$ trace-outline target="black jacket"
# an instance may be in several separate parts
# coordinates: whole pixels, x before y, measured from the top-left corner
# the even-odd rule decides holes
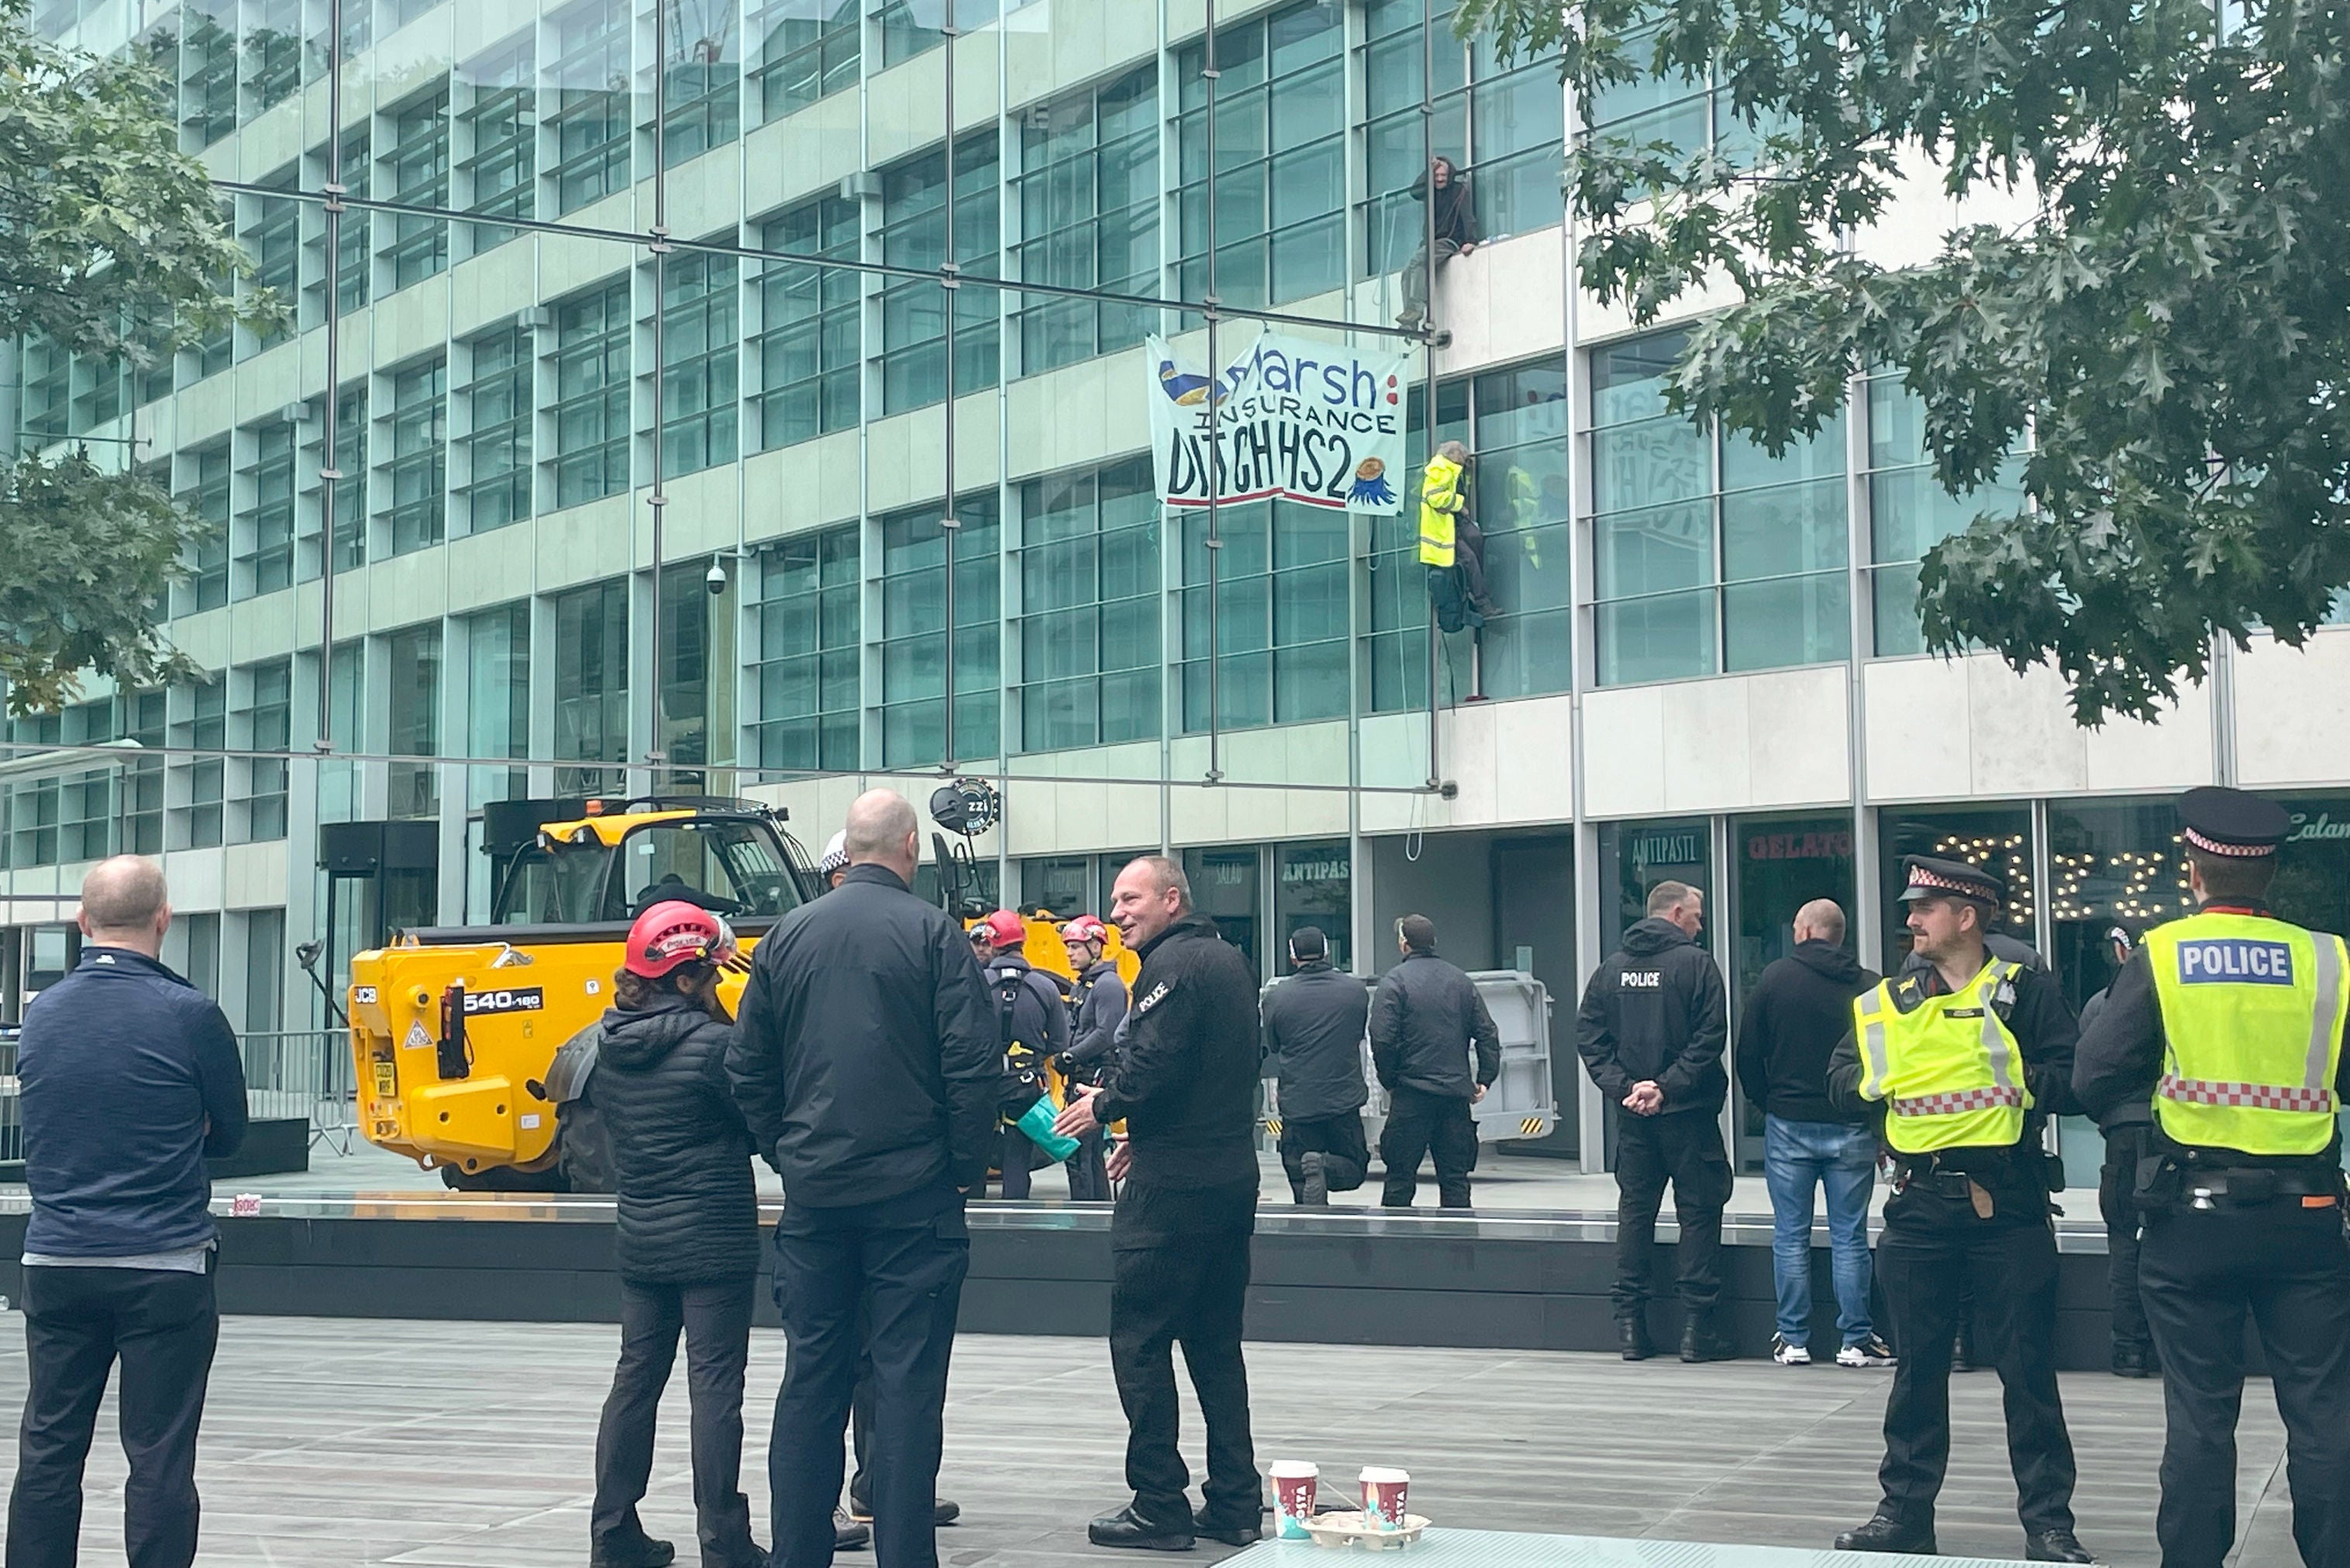
[[[217,1004],[164,964],[127,949],[92,945],[83,948],[77,968],[37,997],[26,1010],[17,1056],[24,1158],[32,1206],[23,1249],[30,1253],[76,1258],[121,1257],[192,1249],[213,1241],[218,1230],[208,1208],[212,1188],[204,1159],[235,1153],[247,1129],[246,1091],[236,1039]]]
[[[895,872],[862,863],[831,894],[793,909],[758,943],[726,1065],[756,1147],[782,1173],[789,1202],[826,1208],[876,1203],[951,1179],[958,1188],[977,1186],[994,1146],[1002,1055],[983,976],[963,930],[943,912],[915,897]]]
[[[1738,1082],[1748,1102],[1782,1119],[1816,1124],[1856,1120],[1830,1105],[1826,1086],[1827,1065],[1837,1043],[1851,1030],[1853,999],[1877,985],[1881,977],[1862,966],[1839,945],[1815,940],[1797,944],[1792,955],[1768,964],[1743,1002],[1736,1040]]]
[[[682,998],[669,994],[640,1011],[608,1010],[603,1016],[589,1093],[608,1137],[617,1204],[617,1262],[623,1280],[702,1284],[746,1278],[759,1272],[760,1244],[750,1134],[729,1087],[724,1060],[734,1029]]]
[[[1371,1000],[1370,990],[1357,978],[1336,971],[1327,961],[1301,964],[1292,978],[1274,987],[1262,1002],[1265,1066],[1277,1078],[1280,1114],[1285,1118],[1303,1119],[1342,1115],[1358,1110],[1368,1099],[1361,1059]]]
[[[1467,1100],[1499,1075],[1501,1051],[1499,1032],[1473,982],[1461,970],[1430,952],[1409,952],[1380,979],[1371,1007],[1369,1034],[1374,1067],[1383,1086]],[[1476,1064],[1472,1078],[1469,1054],[1473,1044]]]
[[[2153,1096],[2168,1051],[2148,952],[2141,946],[2123,964],[2094,1014],[2085,1008],[2073,1073],[2073,1085],[2082,1107],[2110,1135],[2128,1127],[2154,1125]],[[2315,1163],[2338,1164],[2338,1153],[2319,1157],[2262,1157],[2234,1150],[2217,1150],[2211,1157],[2217,1163],[2289,1167]],[[2335,1077],[2336,1094],[2350,1104],[2350,1050],[2343,1052]],[[2266,916],[2265,907],[2230,905],[2223,908]]]
[[[1124,1048],[1095,1104],[1102,1123],[1127,1122],[1136,1182],[1160,1189],[1254,1186],[1258,1173],[1253,1143],[1260,1049],[1257,976],[1243,954],[1224,941],[1211,921],[1191,913],[1143,946]]]
[[[1619,1104],[1638,1083],[1654,1081],[1664,1095],[1661,1114],[1718,1111],[1727,1094],[1727,1078],[1722,1060],[1727,1041],[1726,992],[1714,961],[1676,925],[1659,916],[1642,919],[1627,930],[1622,949],[1601,964],[1588,981],[1577,1018],[1577,1049],[1593,1081],[1609,1104]]]
[[[1451,240],[1455,245],[1476,244],[1480,237],[1476,221],[1473,196],[1468,179],[1456,170],[1446,185],[1437,191],[1433,234],[1438,241]],[[1409,190],[1415,200],[1426,201],[1430,187],[1430,173],[1424,170]]]
[[[1129,1006],[1127,990],[1115,964],[1105,960],[1093,965],[1075,984],[1071,1004],[1072,1040],[1067,1053],[1079,1067],[1097,1069],[1106,1064],[1118,1047],[1117,1032]]]
[[[1987,1151],[1949,1150],[1937,1158],[1947,1168],[1983,1170],[1995,1177],[2012,1171],[2020,1194],[2045,1195],[2038,1165],[2041,1127],[2047,1116],[2077,1114],[2081,1107],[2071,1088],[2078,1025],[2059,983],[2045,968],[2026,967],[2015,973],[2012,1002],[1994,1003],[2015,1037],[2024,1063],[2026,1083],[2035,1102],[2018,1143],[2006,1149]],[[1859,1094],[1862,1068],[1856,1039],[1849,1024],[1831,1060],[1827,1085],[1830,1103],[1845,1118],[1867,1123],[1882,1137],[1887,1108],[1884,1102],[1866,1100]],[[1915,984],[1923,997],[1945,993],[1948,989],[1931,964],[1920,964],[1895,978],[1896,988]],[[1904,997],[1897,989],[1896,1006]]]

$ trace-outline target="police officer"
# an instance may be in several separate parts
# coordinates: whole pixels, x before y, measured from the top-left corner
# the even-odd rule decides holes
[[[1088,1526],[1089,1542],[1104,1547],[1188,1551],[1198,1535],[1240,1546],[1258,1540],[1263,1489],[1254,1463],[1241,1333],[1260,1179],[1253,1144],[1259,1057],[1258,981],[1253,965],[1195,910],[1181,867],[1161,857],[1132,861],[1113,885],[1113,914],[1140,962],[1124,1047],[1102,1087],[1078,1089],[1056,1127],[1072,1137],[1124,1119],[1128,1137],[1108,1159],[1111,1175],[1128,1178],[1113,1216],[1110,1354],[1119,1397],[1130,1426],[1125,1469],[1133,1501]],[[1179,1410],[1171,1352],[1180,1342],[1206,1428],[1204,1506],[1195,1515],[1185,1500],[1190,1473],[1177,1445]]]
[[[1116,964],[1104,958],[1107,929],[1098,918],[1087,914],[1065,923],[1059,930],[1075,980],[1067,993],[1072,1041],[1060,1064],[1068,1084],[1098,1083],[1116,1048],[1118,1027],[1126,1016],[1128,998]],[[1105,1168],[1104,1134],[1098,1129],[1081,1137],[1079,1150],[1066,1164],[1073,1200],[1107,1201],[1112,1197]]]
[[[2152,1109],[2148,1158],[2139,1165],[2139,1288],[2165,1384],[2168,1426],[2157,1527],[2164,1568],[2218,1568],[2234,1543],[2237,1426],[2247,1314],[2259,1335],[2286,1430],[2294,1539],[2309,1568],[2350,1563],[2350,1248],[2344,1237],[2344,1182],[2335,1116],[2350,1091],[2341,1029],[2350,1012],[2350,960],[2342,939],[2276,919],[2264,902],[2291,821],[2282,806],[2230,788],[2189,790],[2178,806],[2196,913],[2150,930],[2111,985],[2107,1002],[2082,1040],[2075,1080],[2083,1104],[2108,1127]]]
[[[1276,1081],[1280,1155],[1297,1205],[1326,1207],[1331,1191],[1352,1191],[1364,1182],[1370,1158],[1360,1110],[1369,1096],[1362,1063],[1371,995],[1360,980],[1336,970],[1329,960],[1326,936],[1319,928],[1308,924],[1292,933],[1287,946],[1295,974],[1266,995],[1262,1003],[1265,1070]]]
[[[2152,1371],[2151,1342],[2138,1284],[2139,1217],[2136,1205],[2137,1168],[2148,1153],[2152,1124],[2151,1104],[2134,1102],[2116,1110],[2103,1128],[2106,1154],[2100,1174],[2098,1202],[2107,1238],[2110,1346],[2110,1366],[2116,1376],[2147,1378]],[[2116,924],[2106,930],[2103,942],[2115,975],[2126,964],[2137,942],[2127,928]],[[2110,983],[2085,1002],[2079,1016],[2083,1039],[2110,999]]]
[[[1626,930],[1621,946],[1590,977],[1577,1016],[1577,1048],[1595,1086],[1624,1113],[1616,1120],[1618,1209],[1614,1306],[1623,1359],[1642,1360],[1655,1354],[1647,1325],[1656,1222],[1668,1180],[1672,1186],[1678,1228],[1679,1293],[1686,1312],[1680,1355],[1691,1363],[1730,1355],[1711,1324],[1721,1289],[1720,1259],[1722,1214],[1734,1182],[1719,1124],[1728,1082],[1721,1060],[1727,1040],[1726,994],[1719,967],[1695,942],[1703,922],[1703,894],[1688,884],[1666,879],[1650,888],[1645,918]]]
[[[2004,1390],[2009,1444],[2028,1560],[2087,1563],[2069,1504],[2076,1472],[2053,1362],[2058,1268],[2041,1128],[2045,1116],[2071,1112],[2075,1020],[2052,975],[1990,954],[1983,939],[2005,888],[1992,874],[1963,862],[1911,856],[1905,860],[1909,929],[1927,966],[1883,982],[1854,1002],[1854,1027],[1829,1063],[1828,1096],[1835,1107],[1876,1121],[1896,1172],[1877,1257],[1900,1355],[1884,1421],[1887,1452],[1878,1472],[1884,1498],[1871,1520],[1835,1540],[1837,1550],[1934,1554],[1934,1508],[1950,1449],[1949,1377],[1959,1288],[1969,1282]]]

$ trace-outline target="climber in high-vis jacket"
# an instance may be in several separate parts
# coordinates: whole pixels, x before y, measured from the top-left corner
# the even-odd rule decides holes
[[[1419,557],[1428,573],[1429,588],[1440,631],[1449,634],[1477,628],[1501,614],[1492,602],[1484,573],[1483,535],[1468,513],[1468,451],[1460,441],[1445,441],[1429,462],[1423,477],[1420,497]]]

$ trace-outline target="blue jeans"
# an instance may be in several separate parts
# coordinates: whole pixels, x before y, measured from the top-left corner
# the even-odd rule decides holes
[[[1800,1122],[1765,1116],[1765,1179],[1774,1212],[1773,1261],[1777,1332],[1789,1345],[1808,1345],[1811,1325],[1811,1245],[1814,1187],[1825,1184],[1841,1343],[1848,1346],[1868,1339],[1873,1330],[1869,1309],[1872,1272],[1866,1226],[1876,1156],[1875,1140],[1866,1128],[1841,1124]]]

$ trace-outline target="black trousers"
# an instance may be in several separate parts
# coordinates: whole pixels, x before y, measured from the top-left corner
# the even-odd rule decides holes
[[[1470,1174],[1478,1159],[1478,1137],[1467,1097],[1434,1095],[1401,1086],[1391,1091],[1388,1111],[1379,1143],[1385,1175],[1382,1206],[1406,1209],[1414,1203],[1418,1188],[1418,1170],[1424,1155],[1433,1158],[1441,1208],[1471,1207]]]
[[[39,1266],[23,1270],[28,1384],[22,1418],[16,1472],[8,1507],[6,1568],[71,1568],[77,1560],[84,1469],[100,1402],[114,1363],[120,1361],[120,1431],[130,1469],[123,1506],[126,1549],[130,1568],[187,1568],[196,1556],[200,1507],[193,1477],[198,1433],[219,1328],[213,1278],[206,1272]]]
[[[1617,1318],[1640,1317],[1648,1300],[1655,1241],[1655,1226],[1668,1181],[1671,1185],[1679,1235],[1678,1293],[1688,1311],[1705,1314],[1717,1306],[1721,1293],[1721,1235],[1723,1211],[1732,1189],[1733,1177],[1716,1117],[1710,1112],[1691,1111],[1647,1116],[1626,1113],[1617,1119],[1617,1176],[1619,1190],[1616,1282],[1612,1294]]]
[[[1295,1200],[1304,1201],[1302,1157],[1310,1151],[1324,1154],[1326,1183],[1330,1191],[1351,1191],[1361,1186],[1367,1173],[1369,1152],[1359,1110],[1351,1110],[1335,1116],[1306,1117],[1283,1117],[1278,1149]]]
[[[1109,1201],[1112,1196],[1106,1168],[1105,1134],[1099,1128],[1080,1137],[1078,1151],[1065,1162],[1071,1199],[1076,1201]]]
[[[947,1376],[962,1286],[969,1266],[969,1241],[960,1194],[942,1187],[873,1204],[826,1209],[787,1204],[777,1228],[775,1292],[787,1335],[786,1373],[777,1398],[769,1461],[775,1568],[826,1568],[834,1557],[833,1513],[841,1494],[845,1460],[843,1440],[862,1360],[869,1358],[872,1381],[871,1491],[877,1568],[937,1568],[934,1509]]]
[[[1929,1528],[1948,1463],[1950,1438],[1949,1381],[1961,1284],[1972,1282],[1978,1330],[1977,1355],[1987,1355],[2002,1379],[2010,1461],[2019,1492],[2019,1516],[2027,1532],[2074,1527],[2071,1503],[2076,1463],[2063,1414],[2052,1353],[2056,1314],[2057,1256],[2053,1230],[2046,1220],[1996,1213],[1988,1220],[1977,1217],[1967,1196],[1915,1186],[1889,1200],[1877,1254],[1877,1277],[1885,1292],[1899,1356],[1884,1421],[1887,1452],[1879,1469],[1884,1513],[1905,1522]]]
[[[681,1332],[686,1340],[692,1482],[702,1568],[762,1568],[766,1559],[752,1541],[748,1501],[740,1490],[743,1395],[755,1277],[742,1280],[698,1284],[622,1280],[620,1355],[597,1433],[595,1492],[590,1519],[591,1563],[626,1563],[640,1558],[647,1537],[637,1513],[651,1472],[660,1404],[672,1369]]]
[[[1110,1351],[1118,1396],[1129,1426],[1126,1468],[1135,1511],[1148,1522],[1189,1533],[1192,1520],[1186,1494],[1191,1474],[1178,1447],[1179,1407],[1171,1352],[1180,1344],[1206,1427],[1207,1477],[1202,1489],[1207,1511],[1220,1520],[1258,1521],[1262,1493],[1251,1434],[1247,1378],[1242,1346],[1243,1314],[1249,1278],[1255,1192],[1161,1193],[1129,1181],[1114,1220]],[[1156,1221],[1179,1215],[1175,1222],[1215,1228],[1180,1230]]]
[[[2144,1351],[2150,1345],[2149,1327],[2139,1287],[2140,1228],[2142,1220],[2135,1197],[2137,1161],[2144,1146],[2143,1136],[2126,1135],[2107,1139],[2106,1157],[2100,1172],[2099,1206],[2108,1242],[2111,1338],[2114,1349],[2130,1348]]]
[[[2236,1428],[2244,1375],[2242,1356],[2247,1316],[2259,1335],[2288,1438],[2287,1469],[2296,1543],[2308,1568],[2350,1565],[2350,1251],[2338,1207],[2309,1209],[2289,1197],[2263,1205],[2147,1214],[2140,1257],[2140,1285],[2164,1379],[2168,1421],[2157,1529],[2164,1568],[2218,1568],[2235,1541]]]

